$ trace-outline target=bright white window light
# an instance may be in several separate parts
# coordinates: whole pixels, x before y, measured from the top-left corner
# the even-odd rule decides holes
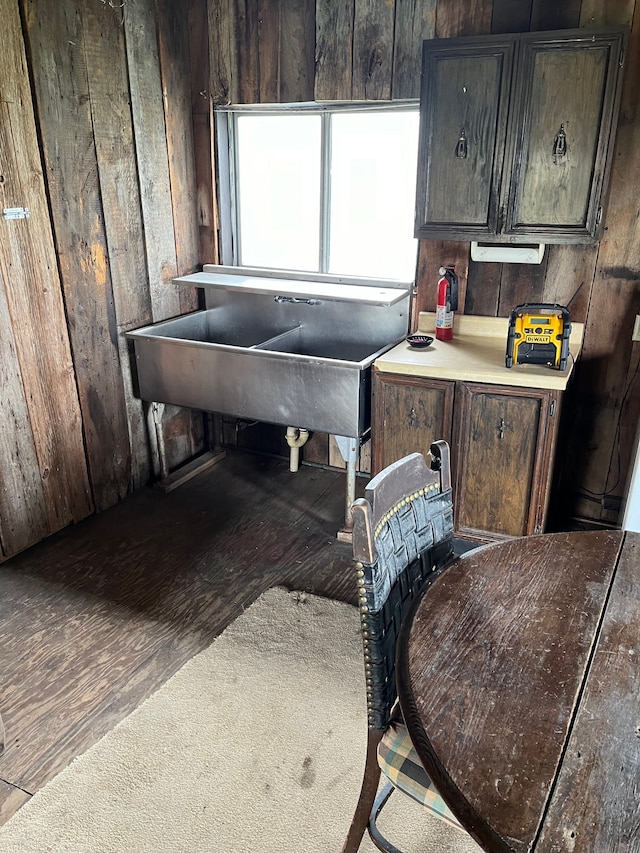
[[[321,171],[321,120],[319,115],[238,115],[236,128],[238,181],[237,196],[239,235],[239,260],[242,265],[304,270],[317,269],[319,255]]]
[[[337,113],[332,116],[330,209],[329,272],[406,280],[412,280],[415,276],[417,241],[413,236],[419,115],[417,111],[383,111],[368,113]]]
[[[417,240],[413,238],[419,115],[417,104],[377,107],[318,105],[317,112],[311,104],[296,112],[295,105],[270,115],[244,106],[235,113],[234,150],[232,157],[235,170],[234,262],[241,265],[268,267],[412,281],[415,275]]]

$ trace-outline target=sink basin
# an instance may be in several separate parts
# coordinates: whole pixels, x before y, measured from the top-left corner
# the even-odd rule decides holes
[[[206,265],[203,273],[182,277],[176,282],[205,288],[206,309],[127,333],[134,346],[140,397],[149,401],[170,403],[250,419],[320,431],[347,437],[360,437],[370,426],[370,372],[376,358],[405,337],[408,323],[409,288],[407,284],[318,275],[309,280],[300,273],[268,271]]]
[[[303,326],[299,326],[294,329],[275,336],[255,346],[256,349],[306,356],[358,363],[369,360],[372,355],[377,356],[379,352],[384,350],[377,349],[372,353],[370,344],[357,341],[323,338],[315,327],[310,329]]]

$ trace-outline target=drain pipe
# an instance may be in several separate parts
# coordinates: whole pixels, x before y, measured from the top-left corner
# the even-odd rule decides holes
[[[294,473],[298,471],[299,465],[299,449],[308,441],[309,433],[306,429],[289,426],[286,431],[286,440],[290,448],[290,463],[289,470]]]

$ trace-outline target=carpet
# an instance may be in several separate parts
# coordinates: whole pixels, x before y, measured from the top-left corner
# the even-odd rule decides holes
[[[354,607],[318,597],[274,588],[267,591],[206,649],[183,666],[166,684],[109,733],[44,787],[0,830],[0,849],[5,853],[231,853],[324,853],[340,851],[359,793],[366,743],[366,717],[358,613]],[[406,797],[395,794],[383,812],[381,826],[406,853],[477,853],[480,849],[469,837],[431,817]],[[366,836],[360,853],[372,853],[375,849]]]

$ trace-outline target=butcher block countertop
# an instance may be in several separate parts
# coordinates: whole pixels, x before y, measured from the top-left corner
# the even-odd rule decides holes
[[[456,381],[480,382],[491,384],[560,390],[565,389],[580,351],[584,327],[582,323],[572,323],[569,348],[571,353],[566,369],[562,371],[549,367],[536,365],[514,365],[511,369],[504,367],[509,324],[508,318],[485,317],[465,315],[455,315],[453,341],[445,342],[435,340],[428,348],[420,349],[411,347],[405,342],[398,344],[375,361],[375,368],[381,372]],[[435,313],[421,312],[419,316],[418,332],[435,336]]]

